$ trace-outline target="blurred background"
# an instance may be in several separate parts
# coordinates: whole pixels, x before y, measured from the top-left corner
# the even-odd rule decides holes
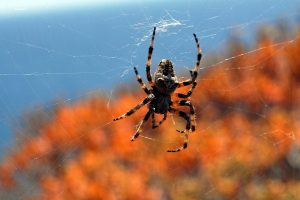
[[[300,75],[299,2],[295,0],[262,1],[188,1],[174,2],[144,1],[139,3],[122,0],[112,2],[92,0],[87,1],[49,0],[43,2],[13,0],[0,3],[0,199],[49,199],[53,200],[75,199],[211,199],[300,199],[300,86]],[[196,110],[197,130],[191,134],[188,149],[178,153],[169,153],[165,151],[182,145],[183,137],[175,131],[184,127],[185,122],[172,115],[158,128],[153,131],[149,120],[141,137],[130,143],[130,138],[146,111],[146,106],[128,118],[112,123],[113,118],[126,112],[145,97],[136,80],[132,66],[136,66],[145,81],[145,66],[151,34],[155,25],[157,29],[152,62],[152,73],[162,58],[172,59],[179,80],[189,79],[189,69],[193,69],[196,59],[196,47],[192,33],[198,34],[203,52],[197,87],[191,98]]]

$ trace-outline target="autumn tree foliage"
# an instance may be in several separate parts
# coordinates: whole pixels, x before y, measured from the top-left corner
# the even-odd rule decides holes
[[[167,153],[166,150],[181,145],[182,137],[175,129],[184,126],[184,122],[175,118],[175,126],[171,117],[158,129],[152,130],[148,123],[141,137],[134,142],[129,141],[138,123],[145,113],[145,108],[126,119],[112,123],[113,117],[123,113],[135,105],[146,95],[139,90],[129,93],[122,89],[114,101],[108,104],[108,100],[101,96],[93,96],[72,104],[61,104],[55,108],[50,119],[42,121],[40,116],[28,121],[21,131],[29,135],[3,159],[0,168],[1,197],[8,199],[78,200],[109,199],[276,199],[300,199],[300,78],[300,43],[299,34],[291,38],[284,37],[280,40],[269,37],[271,33],[266,29],[262,29],[253,50],[247,50],[241,42],[231,40],[225,59],[216,57],[212,65],[207,62],[198,81],[198,86],[192,97],[197,113],[197,131],[190,135],[189,148],[179,153]],[[44,115],[40,113],[33,116]]]

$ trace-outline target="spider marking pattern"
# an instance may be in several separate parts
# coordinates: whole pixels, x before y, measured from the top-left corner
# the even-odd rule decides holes
[[[191,79],[185,81],[179,82],[176,77],[172,62],[167,59],[162,59],[160,62],[154,75],[154,80],[152,77],[150,68],[151,66],[151,60],[153,51],[156,27],[154,27],[148,52],[148,57],[146,65],[146,75],[150,88],[145,85],[135,66],[134,70],[137,80],[141,87],[147,95],[147,97],[137,105],[124,114],[118,117],[113,119],[115,121],[126,118],[134,113],[144,105],[148,104],[148,111],[142,120],[141,120],[135,133],[130,140],[133,141],[141,134],[144,123],[152,116],[152,129],[159,127],[167,118],[168,112],[177,115],[186,121],[186,125],[184,130],[178,130],[176,131],[184,135],[183,145],[176,149],[168,150],[168,152],[178,152],[188,147],[188,137],[190,132],[194,132],[196,128],[195,114],[195,110],[193,105],[189,98],[192,95],[193,91],[197,85],[196,79],[200,68],[200,63],[202,56],[202,51],[200,47],[198,39],[195,33],[193,35],[196,43],[197,51],[197,57],[194,69],[190,71]],[[187,93],[179,93],[175,92],[177,88],[183,87],[191,85],[191,86]],[[163,119],[157,123],[155,119],[155,114],[163,114]],[[189,113],[179,110],[179,108],[184,106],[189,108]],[[171,96],[176,95],[180,100],[172,101]]]

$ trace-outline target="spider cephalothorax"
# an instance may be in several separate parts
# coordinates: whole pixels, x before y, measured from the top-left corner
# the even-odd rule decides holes
[[[178,86],[179,82],[178,84],[177,78],[174,71],[173,66],[171,61],[166,59],[162,59],[164,60],[161,60],[154,75],[154,80],[156,88],[163,94],[169,94],[173,93]]]
[[[147,87],[143,81],[138,73],[137,69],[134,66],[134,70],[138,81],[142,88],[148,96],[141,102],[133,108],[126,113],[114,119],[114,121],[122,119],[134,113],[140,108],[145,105],[149,103],[148,107],[148,111],[140,123],[138,128],[136,132],[132,137],[132,141],[138,137],[142,131],[143,124],[148,120],[151,115],[152,119],[152,128],[156,128],[166,120],[168,113],[176,114],[186,120],[186,126],[185,130],[177,131],[184,134],[184,142],[182,146],[176,149],[172,150],[168,150],[168,152],[177,152],[182,150],[186,148],[188,144],[188,138],[189,132],[195,131],[195,113],[194,108],[190,100],[188,100],[197,84],[196,81],[197,76],[200,66],[200,62],[202,55],[201,49],[196,34],[193,34],[197,45],[197,59],[196,64],[194,69],[190,71],[191,79],[181,82],[178,81],[171,61],[167,59],[162,59],[159,64],[155,73],[154,74],[154,80],[153,82],[150,70],[152,54],[156,28],[154,27],[149,49],[148,54],[148,60],[146,64],[146,72],[147,78],[150,88]],[[189,85],[193,85],[191,86],[187,93],[175,93],[180,100],[172,101],[171,96],[175,91],[178,88]],[[155,114],[163,114],[163,119],[157,123],[155,119]],[[189,108],[189,115],[185,112],[178,109],[181,106],[185,106]]]

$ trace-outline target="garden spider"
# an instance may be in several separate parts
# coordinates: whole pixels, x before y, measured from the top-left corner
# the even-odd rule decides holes
[[[193,34],[197,47],[197,51],[198,51],[196,64],[194,69],[189,71],[192,79],[181,82],[178,81],[174,71],[173,66],[171,61],[167,59],[162,59],[159,64],[155,73],[154,74],[154,81],[152,78],[150,70],[152,53],[153,51],[153,46],[155,35],[156,27],[154,27],[151,40],[150,45],[148,52],[148,59],[146,65],[146,71],[147,79],[149,83],[150,89],[146,86],[138,72],[135,66],[134,69],[137,79],[141,87],[148,96],[141,102],[133,108],[124,114],[112,120],[116,121],[131,115],[136,112],[140,108],[148,103],[148,110],[146,114],[139,124],[137,129],[134,135],[132,136],[131,141],[134,141],[140,134],[142,131],[143,125],[152,115],[152,128],[156,128],[160,125],[166,120],[168,112],[175,114],[185,119],[186,123],[185,130],[176,130],[179,132],[184,134],[184,142],[182,146],[176,149],[172,150],[168,150],[168,152],[178,152],[188,147],[188,137],[189,133],[195,131],[195,111],[191,101],[188,100],[197,84],[196,81],[197,76],[200,66],[200,62],[202,55],[202,51],[199,44],[198,39],[195,33]],[[173,102],[171,97],[176,89],[187,85],[192,85],[188,92],[184,94],[180,93],[174,93],[178,98],[182,98],[182,100],[177,100]],[[178,110],[173,106],[185,106],[189,107],[189,114],[183,111]],[[155,114],[163,114],[163,119],[156,124],[155,118]]]

